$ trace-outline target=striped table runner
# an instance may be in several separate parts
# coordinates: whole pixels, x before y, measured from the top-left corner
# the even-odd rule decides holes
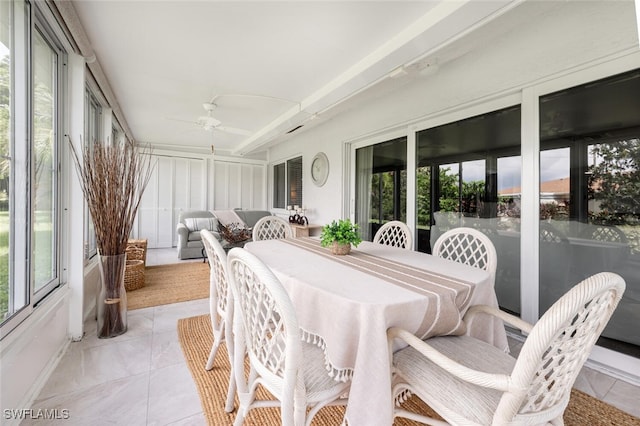
[[[461,313],[465,311],[470,303],[473,290],[473,285],[467,282],[430,271],[353,249],[349,255],[333,255],[329,249],[321,246],[318,239],[303,237],[304,238],[286,239],[280,241],[312,252],[318,255],[388,282],[399,287],[413,291],[435,301],[436,309],[428,309],[421,326],[416,333],[423,338],[431,337],[437,335],[457,335],[466,333],[466,328],[461,319]]]

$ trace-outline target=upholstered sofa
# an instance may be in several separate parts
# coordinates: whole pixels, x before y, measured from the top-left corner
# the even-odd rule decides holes
[[[202,253],[203,245],[199,230],[206,229],[210,230],[217,238],[221,238],[218,232],[218,222],[214,215],[209,211],[188,211],[186,212],[181,212],[179,218],[177,226],[178,242],[178,259],[186,259],[199,258],[203,257]]]
[[[260,218],[271,215],[270,211],[262,210],[217,210],[213,212],[207,211],[196,211],[182,212],[179,217],[177,228],[178,238],[178,259],[186,259],[199,258],[203,257],[203,245],[200,233],[201,229],[207,229],[213,233],[215,237],[221,240],[221,236],[218,231],[218,223],[225,225],[233,223],[243,225],[248,228],[252,228]]]

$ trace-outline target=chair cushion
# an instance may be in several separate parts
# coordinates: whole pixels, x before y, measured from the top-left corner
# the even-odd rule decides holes
[[[204,217],[200,218],[188,218],[184,219],[185,226],[187,227],[190,232],[199,231],[205,229],[211,231],[216,231],[217,229],[218,222],[216,218],[208,217]],[[191,240],[191,236],[189,239]]]
[[[303,370],[304,380],[307,391],[307,399],[311,402],[321,401],[332,395],[336,395],[336,391],[341,388],[346,390],[348,383],[337,381],[329,375],[329,370],[324,366],[327,363],[324,351],[315,344],[302,341],[303,363]]]
[[[188,233],[188,241],[201,241],[202,239],[200,232],[201,231],[193,231]]]
[[[436,365],[412,347],[407,347],[395,353],[393,359],[400,381],[410,384],[412,390],[448,421],[454,423],[490,425],[497,406],[503,393],[499,391],[480,387],[456,378]],[[468,336],[447,336],[428,339],[427,343],[448,357],[470,368],[490,373],[511,374],[516,359],[491,345]]]
[[[349,382],[338,381],[329,375],[329,371],[325,366],[327,362],[324,351],[315,344],[306,342],[302,339],[301,343],[302,355],[302,363],[301,368],[306,391],[307,403],[315,403],[341,395],[348,390]],[[276,382],[267,382],[266,387],[276,395],[282,395],[282,381]]]

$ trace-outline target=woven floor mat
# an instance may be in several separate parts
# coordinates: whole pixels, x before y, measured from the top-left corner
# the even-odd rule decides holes
[[[226,397],[230,367],[225,345],[220,346],[213,369],[207,372],[204,368],[211,348],[212,340],[211,325],[208,314],[178,320],[178,334],[187,364],[197,386],[205,418],[210,426],[229,425],[233,423],[235,412],[229,414],[224,412],[224,402]],[[610,405],[574,389],[564,419],[566,426],[623,426],[640,426],[640,420]],[[244,424],[248,426],[280,425],[279,408],[258,408],[250,411]],[[314,418],[312,425],[323,426],[341,425],[344,412],[344,407],[324,407]],[[437,417],[429,407],[415,397],[412,397],[402,405],[409,410]],[[418,425],[418,423],[405,419],[396,419],[393,425]],[[257,395],[261,398],[268,397],[268,393],[260,388]]]
[[[209,275],[210,271],[208,263],[194,262],[152,266],[145,267],[145,285],[141,288],[131,291],[127,291],[127,302],[128,310],[131,310],[180,302],[201,299],[209,297]]]

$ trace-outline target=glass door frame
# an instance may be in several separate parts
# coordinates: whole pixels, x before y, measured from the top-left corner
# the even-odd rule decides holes
[[[352,141],[345,142],[343,148],[343,163],[347,169],[345,175],[348,176],[348,185],[345,185],[343,204],[343,216],[348,218],[355,223],[356,219],[355,215],[356,205],[356,151],[361,148],[374,145],[396,139],[406,137],[407,141],[407,166],[406,223],[411,231],[412,235],[416,236],[416,217],[415,213],[416,203],[415,174],[415,132],[409,132],[407,126],[400,126],[393,129],[371,135]]]
[[[640,52],[637,48],[630,51],[622,52],[608,60],[556,78],[547,80],[523,89],[522,94],[523,101],[522,142],[523,167],[522,174],[523,187],[536,188],[528,193],[523,193],[522,206],[521,210],[523,227],[522,228],[522,255],[530,256],[528,265],[522,264],[522,279],[523,297],[529,297],[529,305],[526,318],[523,305],[523,319],[534,323],[538,317],[538,286],[539,246],[538,242],[539,224],[539,216],[540,148],[539,119],[539,98],[552,93],[637,69],[640,62]],[[631,372],[640,371],[640,359],[596,345],[589,358],[590,362],[610,367],[608,371],[615,374],[637,381],[638,377]],[[535,277],[535,295],[531,282]]]

